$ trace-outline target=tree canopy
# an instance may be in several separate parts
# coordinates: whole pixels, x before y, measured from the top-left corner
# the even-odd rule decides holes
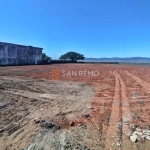
[[[51,59],[51,57],[47,56],[46,53],[42,53],[42,61],[45,62],[49,62]]]
[[[71,59],[72,61],[77,60],[84,60],[84,58],[85,58],[83,54],[81,54],[74,52],[70,51],[72,52],[68,52],[62,55],[61,55],[59,59],[66,60],[67,59]]]

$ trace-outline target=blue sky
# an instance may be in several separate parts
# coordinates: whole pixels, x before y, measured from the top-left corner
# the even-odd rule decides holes
[[[42,47],[45,49],[42,51],[55,58],[69,51],[74,51],[85,55],[85,57],[132,57],[137,56],[146,57],[150,57],[150,0],[0,0],[0,41],[5,42]]]

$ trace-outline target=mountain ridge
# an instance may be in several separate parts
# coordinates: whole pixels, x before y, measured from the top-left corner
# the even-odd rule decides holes
[[[108,61],[150,61],[150,57],[107,57],[95,58],[91,57],[89,58],[85,58],[85,60],[95,60]]]

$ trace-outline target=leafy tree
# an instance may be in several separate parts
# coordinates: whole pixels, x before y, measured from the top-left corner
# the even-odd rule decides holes
[[[42,53],[42,61],[45,62],[49,62],[51,59],[51,57],[47,56],[46,53]]]
[[[70,51],[72,52],[68,52],[62,55],[61,55],[59,59],[63,60],[70,59],[73,61],[76,60],[84,60],[84,58],[85,58],[83,54],[81,54],[74,52]]]

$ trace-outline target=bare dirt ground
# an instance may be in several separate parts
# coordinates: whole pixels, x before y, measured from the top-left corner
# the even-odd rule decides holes
[[[89,64],[58,64],[60,65],[30,66],[22,66],[0,67],[0,150],[76,150],[74,149],[83,150],[149,150],[150,144],[150,67],[146,66],[111,65]],[[68,74],[62,77],[62,71],[66,73],[69,71],[79,72],[80,71],[99,71],[99,76],[71,76]],[[60,80],[52,81],[52,70],[60,70],[61,73]]]

